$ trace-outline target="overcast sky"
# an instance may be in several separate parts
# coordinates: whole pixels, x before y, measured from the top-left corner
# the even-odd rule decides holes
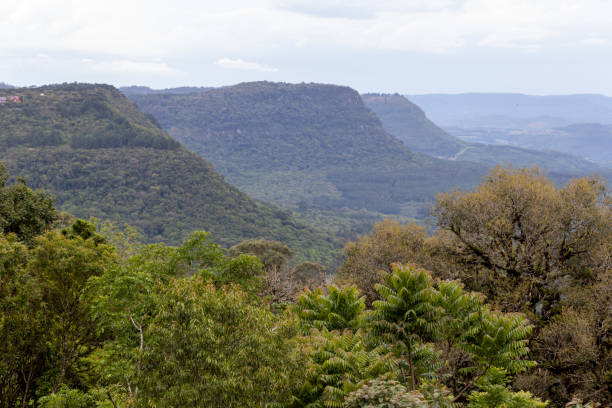
[[[0,81],[18,85],[27,85],[64,82],[104,82],[120,86],[136,84],[158,88],[189,85],[217,86],[255,80],[334,83],[348,85],[362,92],[378,91],[408,93],[515,92],[539,94],[592,93],[612,94],[612,0],[230,0],[202,1],[190,0],[0,0]]]

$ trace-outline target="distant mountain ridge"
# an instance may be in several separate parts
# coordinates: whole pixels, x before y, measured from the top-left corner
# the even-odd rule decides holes
[[[448,134],[432,122],[421,108],[404,97],[398,94],[370,94],[361,95],[364,103],[375,112],[388,132],[398,138],[413,150],[435,156],[451,157],[466,147],[466,143]]]
[[[425,207],[439,192],[461,187],[467,188],[476,184],[487,170],[484,166],[471,163],[440,160],[409,149],[398,139],[385,131],[376,115],[365,106],[359,94],[351,88],[324,84],[298,84],[255,82],[213,89],[206,92],[179,95],[167,94],[128,95],[143,111],[153,116],[168,133],[207,159],[233,184],[255,197],[283,205],[305,214],[311,211],[324,211],[332,217],[343,216],[352,211],[359,211],[358,219],[366,219],[369,215],[423,217],[426,213]]]
[[[32,187],[45,189],[56,195],[58,207],[79,217],[95,217],[129,223],[139,228],[150,242],[161,241],[177,244],[194,229],[205,229],[213,233],[216,241],[228,246],[249,238],[262,238],[282,241],[298,253],[298,258],[330,262],[338,248],[338,242],[297,222],[287,213],[277,208],[255,201],[225,181],[206,160],[188,151],[171,138],[116,89],[108,85],[68,84],[35,88],[21,88],[12,91],[23,98],[23,102],[0,105],[0,161],[5,163],[13,177],[25,176]]]

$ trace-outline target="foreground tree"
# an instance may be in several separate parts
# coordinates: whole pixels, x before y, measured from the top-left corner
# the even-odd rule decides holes
[[[470,193],[455,192],[440,194],[434,212],[439,227],[450,234],[450,242],[444,243],[452,258],[463,260],[462,278],[472,287],[484,293],[507,310],[532,312],[547,318],[558,311],[560,279],[569,277],[577,281],[591,281],[611,267],[609,241],[612,236],[612,213],[604,182],[597,178],[576,179],[559,189],[537,171],[528,169],[515,170],[500,168],[495,169],[475,191]]]
[[[152,321],[145,333],[148,343],[143,360],[143,370],[146,374],[141,383],[141,403],[147,406],[238,407],[257,407],[290,401],[288,391],[292,382],[300,380],[297,369],[292,360],[292,351],[288,339],[295,329],[288,322],[284,322],[267,310],[254,305],[249,300],[247,294],[236,288],[228,287],[217,289],[211,282],[207,283],[199,276],[186,279],[171,280],[167,288],[161,288],[159,313]]]
[[[50,229],[59,216],[53,204],[53,199],[48,195],[42,191],[34,191],[27,187],[24,180],[20,179],[11,186],[7,185],[8,176],[5,171],[5,167],[0,162],[0,232],[5,234],[14,233],[20,241],[31,244],[34,237]]]
[[[379,298],[379,295],[375,288],[376,284],[383,282],[381,272],[391,272],[393,263],[409,264],[414,263],[423,264],[424,248],[426,236],[425,228],[411,224],[402,225],[393,220],[386,220],[374,226],[373,231],[369,234],[347,244],[344,250],[344,262],[337,272],[337,279],[341,282],[355,283],[365,296],[368,304]]]
[[[612,327],[610,320],[612,269],[612,207],[605,183],[595,176],[572,180],[562,187],[557,187],[537,170],[496,168],[488,175],[483,183],[472,192],[456,191],[440,195],[433,210],[439,229],[431,236],[405,234],[410,227],[389,228],[387,223],[378,225],[371,234],[347,246],[345,250],[346,262],[339,272],[343,281],[353,281],[366,293],[375,293],[375,285],[381,283],[380,262],[387,246],[397,245],[400,249],[389,252],[385,262],[403,260],[431,271],[436,278],[461,280],[467,288],[484,294],[489,302],[503,312],[523,312],[535,326],[532,335],[532,358],[540,363],[537,368],[515,376],[516,386],[533,392],[560,407],[575,397],[607,404],[612,404],[612,346],[609,340]],[[375,299],[378,294],[368,296]]]

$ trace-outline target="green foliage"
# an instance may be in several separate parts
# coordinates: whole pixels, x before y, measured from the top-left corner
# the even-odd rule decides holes
[[[308,260],[329,263],[337,256],[339,245],[333,238],[294,220],[287,212],[252,200],[245,194],[226,183],[207,161],[183,149],[163,150],[135,147],[127,149],[73,149],[67,146],[36,148],[19,146],[7,149],[0,148],[0,156],[12,173],[27,177],[30,185],[47,190],[55,195],[57,207],[83,219],[95,218],[133,225],[141,232],[146,242],[162,242],[178,245],[194,230],[205,229],[212,232],[219,244],[228,247],[248,239],[262,238],[280,241],[294,249],[298,261]]]
[[[241,254],[236,257],[229,259],[223,268],[217,279],[221,282],[226,283],[234,283],[241,286],[248,292],[256,292],[261,289],[263,282],[263,277],[265,273],[264,268],[264,264],[260,261],[258,257],[251,255]]]
[[[326,272],[324,266],[318,263],[309,261],[306,261],[294,266],[291,271],[292,278],[304,285],[315,283],[320,285],[324,283],[325,279]]]
[[[396,381],[370,380],[357,390],[348,395],[345,400],[344,407],[347,408],[429,408],[430,406],[419,392],[410,392],[402,385]]]
[[[293,311],[297,314],[301,321],[302,327],[307,331],[311,328],[334,330],[341,330],[348,329],[355,330],[359,328],[361,315],[365,309],[365,304],[364,297],[360,297],[359,292],[355,286],[350,287],[340,288],[330,284],[325,295],[321,289],[316,289],[313,291],[307,290],[299,296],[296,303],[292,307]]]
[[[23,180],[19,180],[11,186],[6,185],[8,175],[6,174],[4,165],[0,162],[0,232],[5,234],[14,233],[21,241],[31,244],[34,237],[51,228],[58,216],[51,197],[42,191],[34,191],[27,187]]]
[[[527,343],[532,328],[525,317],[517,314],[506,314],[490,311],[480,296],[463,292],[459,284],[447,281],[435,282],[428,271],[411,267],[397,266],[391,274],[386,274],[384,278],[386,285],[376,285],[383,299],[374,302],[374,312],[371,323],[385,342],[391,344],[407,360],[411,389],[416,390],[419,376],[414,352],[420,344],[433,343],[440,351],[437,358],[442,362],[441,367],[429,364],[430,369],[436,371],[439,378],[450,383],[456,392],[455,400],[459,399],[481,379],[490,375],[490,370],[502,369],[511,374],[516,374],[534,366],[535,362],[524,359],[529,351]],[[453,358],[457,352],[464,354],[462,359]]]
[[[105,238],[101,235],[97,234],[96,229],[96,225],[86,221],[78,219],[68,228],[62,229],[62,234],[70,239],[74,239],[78,237],[84,240],[91,239],[97,244],[102,244],[106,242]]]
[[[230,248],[228,252],[228,257],[234,257],[243,254],[247,254],[256,256],[263,262],[265,269],[272,269],[283,270],[288,262],[294,255],[287,245],[277,241],[269,241],[261,239],[248,239]]]
[[[104,401],[106,398],[95,392],[87,393],[77,389],[70,389],[66,387],[62,387],[58,392],[40,398],[38,402],[40,408],[111,408],[113,407],[110,401]],[[104,400],[100,400],[100,398],[104,398]]]
[[[331,407],[342,407],[344,398],[368,380],[380,377],[387,378],[392,378],[396,376],[394,363],[383,347],[369,348],[362,330],[354,332],[347,330],[341,333],[324,330],[314,332],[310,338],[304,339],[310,346],[308,364],[306,368],[306,379],[293,393],[294,400],[290,407],[310,407],[314,408]]]
[[[478,387],[483,391],[474,391],[468,397],[469,403],[467,408],[545,408],[548,404],[533,396],[528,392],[523,391],[513,392],[506,387],[507,382],[506,373],[503,369],[494,368],[489,371],[487,375],[481,378],[478,383]]]
[[[112,265],[114,259],[111,247],[96,243],[93,238],[85,240],[80,237],[68,238],[57,232],[50,232],[35,239],[36,246],[31,251],[32,258],[27,266],[27,272],[35,278],[40,288],[42,300],[45,306],[45,321],[49,324],[47,340],[52,353],[59,357],[59,361],[55,362],[57,373],[52,388],[55,392],[68,375],[72,375],[71,371],[83,355],[87,354],[98,341],[96,328],[98,324],[90,313],[88,302],[83,297],[87,283],[90,277],[102,275],[106,269]]]
[[[167,288],[161,288],[159,314],[153,319],[144,336],[149,340],[143,359],[143,369],[146,374],[142,380],[142,403],[146,406],[242,407],[259,407],[288,400],[287,389],[293,378],[284,374],[291,368],[291,353],[285,332],[292,329],[267,310],[251,305],[243,292],[229,287],[217,289],[210,283],[206,283],[199,277],[195,276],[187,279],[172,280]]]
[[[0,333],[5,341],[0,344],[1,363],[0,368],[0,400],[4,406],[13,406],[16,400],[28,404],[37,395],[57,389],[63,384],[77,384],[81,381],[77,374],[82,368],[80,359],[95,348],[99,340],[96,317],[90,314],[89,304],[85,295],[88,278],[101,275],[115,263],[112,248],[95,242],[93,238],[84,239],[79,236],[69,238],[56,231],[34,238],[31,250],[17,242],[15,235],[2,236],[0,240],[2,273],[0,277]]]
[[[417,380],[415,362],[413,354],[419,343],[436,340],[439,336],[440,332],[438,320],[442,313],[435,304],[436,294],[431,276],[427,271],[413,268],[396,267],[393,272],[384,277],[385,285],[380,284],[375,287],[383,299],[373,303],[375,310],[372,324],[377,331],[388,342],[396,345],[402,354],[407,355],[411,390],[415,391]]]

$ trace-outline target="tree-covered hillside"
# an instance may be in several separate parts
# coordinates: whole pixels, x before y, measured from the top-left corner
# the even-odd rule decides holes
[[[168,132],[188,147],[209,160],[228,180],[253,196],[307,211],[311,209],[326,211],[364,210],[380,214],[405,214],[411,202],[423,203],[432,200],[436,193],[457,187],[474,185],[485,170],[480,165],[439,160],[410,150],[384,130],[376,115],[366,107],[357,92],[347,87],[317,84],[295,84],[255,82],[184,95],[167,94],[130,95],[142,110],[155,117]]]
[[[132,224],[144,232],[147,240],[178,243],[190,232],[196,229],[205,229],[213,233],[217,241],[225,245],[232,245],[249,238],[262,238],[282,241],[296,251],[298,259],[329,261],[336,246],[332,240],[295,221],[285,212],[255,201],[225,181],[207,161],[183,148],[143,114],[117,90],[109,86],[87,85],[61,85],[14,90],[12,94],[21,95],[23,102],[0,105],[0,136],[5,142],[0,145],[0,160],[4,161],[12,177],[25,176],[32,187],[42,187],[54,194],[59,208],[82,218],[93,216]],[[53,144],[46,135],[52,135]]]
[[[10,98],[7,102],[0,105],[0,143],[4,146],[24,145],[34,147],[68,144],[75,148],[138,147],[149,147],[159,149],[176,149],[180,144],[171,138],[148,117],[140,111],[115,88],[108,85],[64,84],[30,88],[12,89],[0,91],[0,97]]]
[[[451,157],[463,149],[467,144],[459,139],[451,136],[428,119],[422,109],[401,95],[397,94],[363,94],[362,98],[365,104],[376,113],[387,131],[398,138],[413,150],[431,155],[445,157]]]

